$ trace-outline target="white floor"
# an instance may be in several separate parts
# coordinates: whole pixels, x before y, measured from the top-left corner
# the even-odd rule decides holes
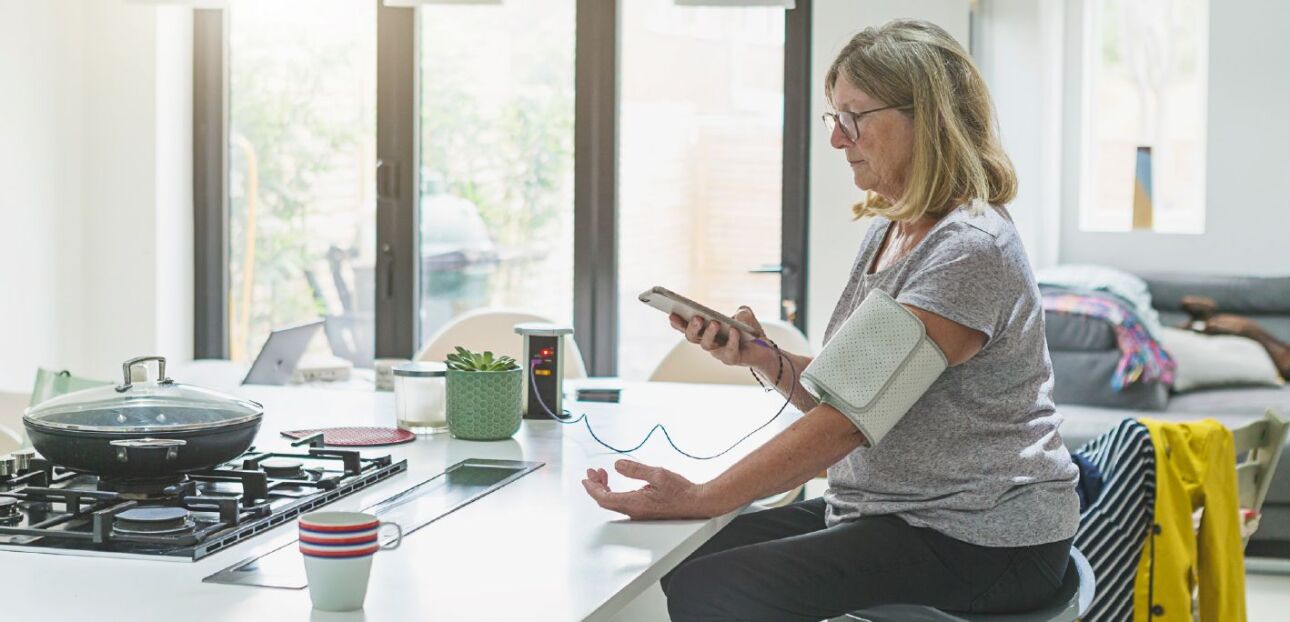
[[[1246,583],[1248,619],[1251,622],[1278,622],[1290,618],[1290,575],[1247,574]]]

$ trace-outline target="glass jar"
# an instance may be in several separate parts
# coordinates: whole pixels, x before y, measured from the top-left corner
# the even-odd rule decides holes
[[[393,375],[398,427],[418,434],[433,434],[447,431],[446,406],[446,384],[447,366],[440,362],[409,362],[396,365],[393,369]]]

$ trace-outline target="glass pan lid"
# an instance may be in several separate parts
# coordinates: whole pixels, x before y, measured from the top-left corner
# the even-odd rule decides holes
[[[125,379],[122,385],[94,387],[53,398],[28,409],[23,419],[33,425],[53,429],[129,433],[179,432],[225,427],[260,418],[264,410],[259,404],[203,388],[176,383],[165,376],[163,357],[145,357],[127,361],[123,367]],[[135,382],[132,377],[139,377],[137,365],[154,360],[158,362],[159,379]]]

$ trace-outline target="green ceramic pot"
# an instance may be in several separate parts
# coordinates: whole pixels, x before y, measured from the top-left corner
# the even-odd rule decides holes
[[[500,440],[512,437],[520,427],[522,415],[522,370],[488,372],[447,370],[447,395],[446,414],[449,430],[454,437],[466,440]]]

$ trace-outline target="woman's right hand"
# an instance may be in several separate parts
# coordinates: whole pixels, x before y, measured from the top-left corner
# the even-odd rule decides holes
[[[725,365],[742,366],[764,369],[767,362],[773,363],[773,353],[770,349],[751,343],[742,343],[738,329],[730,327],[730,338],[723,343],[718,342],[718,334],[720,323],[714,320],[706,322],[701,318],[696,316],[688,323],[677,314],[672,314],[669,319],[673,328],[684,334],[688,341],[699,346]],[[759,336],[763,333],[761,325],[750,308],[742,305],[732,317],[736,320],[755,328]]]

